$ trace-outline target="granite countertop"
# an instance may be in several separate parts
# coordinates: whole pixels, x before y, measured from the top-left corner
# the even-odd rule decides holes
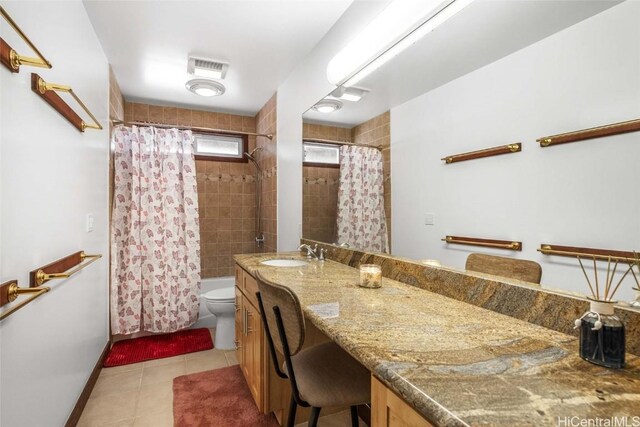
[[[433,423],[441,426],[490,425],[500,426],[559,425],[559,419],[577,417],[584,419],[627,417],[630,426],[634,416],[640,423],[640,358],[627,354],[627,368],[620,370],[605,369],[582,360],[578,354],[578,342],[574,337],[385,278],[381,289],[358,288],[359,270],[331,261],[311,261],[307,266],[296,268],[267,267],[259,263],[264,260],[278,258],[305,259],[295,253],[235,255],[235,261],[252,274],[258,269],[265,278],[291,288],[300,299],[306,318],[363,364],[390,388]]]

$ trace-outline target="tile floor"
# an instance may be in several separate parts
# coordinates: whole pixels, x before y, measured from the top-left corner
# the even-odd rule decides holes
[[[94,426],[116,426],[120,427],[131,426],[149,426],[156,427],[173,426],[173,378],[183,375],[231,366],[238,363],[234,351],[226,351],[214,349],[184,355],[117,367],[103,368],[78,424],[79,427]],[[348,412],[321,417],[319,425],[323,427],[348,427],[350,424]],[[297,427],[306,426],[305,422]]]

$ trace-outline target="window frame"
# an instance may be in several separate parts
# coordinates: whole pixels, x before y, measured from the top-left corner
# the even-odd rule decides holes
[[[248,163],[248,159],[245,153],[248,153],[248,135],[244,134],[239,134],[220,132],[215,132],[200,131],[196,132],[193,132],[194,138],[194,154],[195,160],[241,163]],[[195,138],[198,135],[225,136],[226,137],[236,137],[242,139],[242,157],[234,157],[215,155],[200,154],[196,151],[197,145]]]
[[[303,140],[303,166],[313,167],[330,168],[340,168],[340,154],[338,150],[338,163],[328,163],[312,162],[308,162],[304,160],[304,148],[305,144],[320,145],[335,147],[339,149],[341,146],[340,144],[320,143],[315,141],[309,140]]]

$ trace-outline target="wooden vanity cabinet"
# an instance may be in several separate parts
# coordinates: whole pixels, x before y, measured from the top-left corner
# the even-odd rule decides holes
[[[257,282],[251,275],[236,264],[236,313],[235,317],[236,355],[242,371],[258,409],[264,413],[270,413],[272,409],[269,404],[269,356],[256,296],[257,288]]]
[[[257,281],[247,272],[236,264],[235,276],[236,286],[236,313],[235,318],[236,354],[242,371],[258,409],[263,413],[274,413],[279,423],[283,425],[287,415],[286,412],[289,405],[291,389],[288,381],[278,377],[273,368],[258,306],[256,294],[258,290]],[[306,328],[304,349],[330,340],[309,322]],[[296,423],[304,422],[308,420],[310,409],[300,407],[296,415]],[[328,408],[322,411],[324,415],[341,410],[340,408]]]

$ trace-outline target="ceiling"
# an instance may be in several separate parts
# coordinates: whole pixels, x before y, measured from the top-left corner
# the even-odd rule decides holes
[[[477,0],[432,32],[427,35],[356,85],[371,91],[358,102],[344,101],[343,108],[333,113],[325,114],[310,110],[304,114],[304,122],[330,124],[345,127],[352,127],[470,72],[484,66],[579,22],[621,2],[617,0],[551,0],[547,1],[531,0]]]
[[[293,69],[313,48],[352,2],[352,0],[210,1],[161,1],[157,0],[137,1],[85,0],[84,5],[123,93],[127,100],[142,101],[188,106],[217,111],[253,115],[265,104]],[[226,93],[218,97],[201,97],[185,90],[185,82],[192,77],[187,74],[187,59],[189,54],[230,63],[224,82]]]

